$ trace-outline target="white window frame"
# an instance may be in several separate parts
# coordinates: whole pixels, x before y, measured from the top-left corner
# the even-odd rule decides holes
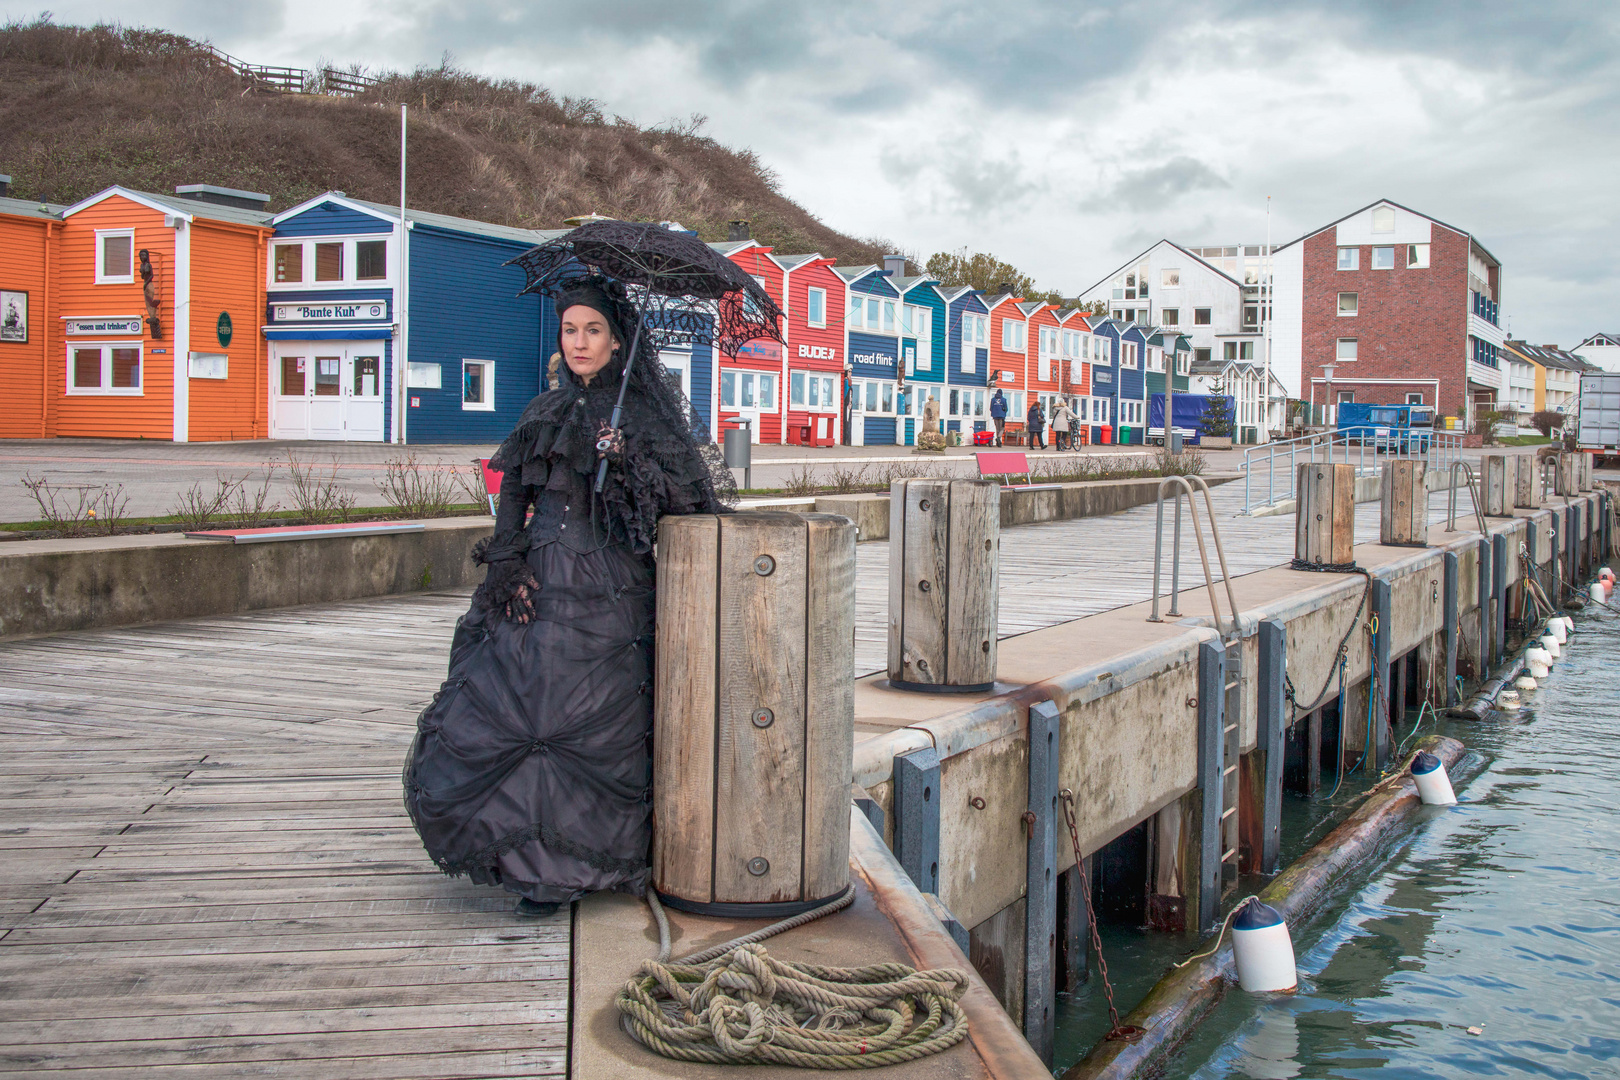
[[[1396,219],[1395,210],[1391,207],[1375,207],[1371,213],[1371,233],[1389,233],[1395,231]],[[1388,223],[1380,225],[1381,220]]]
[[[1027,354],[1027,326],[1024,320],[1009,318],[1003,319],[1002,351]],[[1015,341],[1017,344],[1008,344]]]
[[[789,370],[789,409],[818,413],[832,413],[838,411],[836,375],[827,372],[801,368],[794,368]],[[810,381],[815,381],[820,389],[816,395],[823,399],[814,405],[808,404]]]
[[[1136,343],[1121,341],[1121,367],[1134,370],[1138,367],[1137,348]]]
[[[864,316],[865,294],[859,293],[851,293],[846,314],[846,321],[849,329],[864,330]]]
[[[1389,245],[1376,245],[1371,248],[1372,255],[1370,261],[1369,268],[1373,270],[1392,270],[1396,268],[1396,254],[1397,246]],[[1379,252],[1387,252],[1388,265],[1379,265]]]
[[[1405,268],[1430,268],[1430,244],[1426,243],[1413,244],[1403,245],[1406,249]]]
[[[825,328],[827,324],[827,289],[810,286],[807,290],[807,298],[806,315],[807,325],[816,328]],[[815,301],[818,296],[820,300],[821,317],[818,321],[813,314],[816,306]]]
[[[1342,246],[1337,248],[1337,271],[1354,271],[1359,270],[1359,246]]]
[[[1337,298],[1337,316],[1342,317],[1356,317],[1359,313],[1359,292],[1339,292]],[[1347,296],[1352,298],[1352,307],[1347,311],[1344,307],[1344,300]]]
[[[1358,348],[1358,338],[1350,337],[1337,338],[1335,356],[1335,362],[1355,362],[1358,358],[1357,354]],[[1350,348],[1349,355],[1345,355],[1345,347],[1348,343]]]
[[[66,346],[64,392],[70,396],[144,396],[145,378],[144,363],[145,359],[144,344],[140,339],[98,341],[69,340]],[[137,368],[139,385],[135,387],[115,387],[111,386],[112,374],[112,350],[133,348],[140,354]],[[94,387],[78,387],[74,385],[75,351],[98,347],[101,351],[100,384]]]
[[[125,229],[99,229],[95,231],[95,284],[133,284],[136,277],[136,269],[139,260],[135,243],[135,231],[132,227]],[[109,275],[105,273],[105,240],[113,237],[124,237],[130,240],[130,273],[126,275]]]
[[[463,358],[461,362],[461,375],[460,392],[463,411],[495,411],[495,361],[472,358]],[[486,401],[469,403],[465,398],[465,381],[467,366],[475,364],[483,367],[483,381]]]
[[[425,362],[407,361],[407,389],[442,389],[442,364]]]
[[[396,236],[389,232],[341,234],[273,239],[267,245],[265,274],[267,292],[392,287],[396,275],[395,256]],[[343,275],[339,280],[315,281],[315,244],[342,243]],[[385,244],[383,265],[386,271],[381,278],[358,278],[358,243],[381,242]],[[279,247],[301,247],[301,268],[304,280],[297,282],[277,282],[275,278],[275,256]]]

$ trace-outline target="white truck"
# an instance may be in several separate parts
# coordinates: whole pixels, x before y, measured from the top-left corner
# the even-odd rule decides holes
[[[1581,374],[1577,434],[1577,447],[1580,451],[1592,453],[1595,457],[1594,465],[1603,465],[1606,458],[1620,457],[1620,373],[1602,372],[1589,372]]]

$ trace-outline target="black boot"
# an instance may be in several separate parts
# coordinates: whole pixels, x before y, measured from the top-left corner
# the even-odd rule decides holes
[[[515,909],[516,914],[522,917],[537,918],[548,917],[557,913],[560,909],[561,904],[554,902],[538,902],[526,897],[519,899]]]

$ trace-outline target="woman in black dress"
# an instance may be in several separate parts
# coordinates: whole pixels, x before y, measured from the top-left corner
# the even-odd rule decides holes
[[[557,297],[561,385],[536,397],[490,463],[504,474],[495,532],[473,552],[489,568],[452,640],[449,676],[421,717],[404,773],[406,806],[429,854],[442,871],[519,893],[518,913],[541,917],[594,890],[643,891],[650,839],[654,546],[656,521],[663,514],[722,512],[735,487],[713,446],[702,441],[690,409],[643,333],[619,430],[608,426],[638,316],[619,285],[598,278],[575,284]],[[605,491],[592,492],[598,461],[609,461]]]

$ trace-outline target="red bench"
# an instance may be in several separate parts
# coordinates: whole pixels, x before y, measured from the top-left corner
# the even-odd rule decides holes
[[[297,540],[324,537],[359,535],[392,534],[423,531],[425,527],[421,522],[379,522],[374,521],[240,529],[210,530],[186,532],[185,537],[221,541],[237,544]]]

